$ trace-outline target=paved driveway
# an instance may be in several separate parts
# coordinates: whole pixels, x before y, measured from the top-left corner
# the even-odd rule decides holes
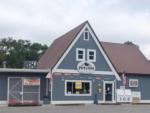
[[[125,104],[123,105],[78,105],[62,106],[46,105],[41,106],[27,107],[0,107],[0,113],[150,113],[150,105],[133,105]]]

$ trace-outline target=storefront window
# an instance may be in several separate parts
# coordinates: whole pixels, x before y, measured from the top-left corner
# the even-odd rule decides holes
[[[66,95],[90,95],[91,94],[91,90],[90,92],[91,88],[91,82],[89,81],[66,81]]]

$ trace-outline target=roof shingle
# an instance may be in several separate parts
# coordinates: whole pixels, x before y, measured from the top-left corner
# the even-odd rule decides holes
[[[141,52],[139,49],[139,47],[135,45],[131,45],[115,43],[101,42],[102,45],[105,50],[106,53],[113,64],[119,73],[126,72],[126,73],[143,74],[150,74],[150,64],[143,54]]]
[[[150,74],[150,64],[149,62],[144,56],[136,45],[131,45],[115,43],[104,42],[100,42],[103,48],[110,60],[113,65],[116,69],[118,73],[127,72],[125,73],[143,74]],[[72,42],[81,30],[88,22],[89,25],[88,21],[85,21],[85,22],[76,27],[62,36],[57,39],[56,39],[39,60],[37,65],[39,69],[52,69],[56,64]]]
[[[58,61],[63,54],[66,50],[77,35],[88,21],[85,21],[85,22],[76,27],[60,37],[55,40],[52,44],[42,56],[39,61],[38,60],[37,67],[40,69],[49,69],[53,68],[53,67]]]

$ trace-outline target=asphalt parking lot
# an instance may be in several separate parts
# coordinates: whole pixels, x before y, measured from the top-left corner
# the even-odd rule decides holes
[[[0,113],[150,113],[150,105],[136,105],[124,104],[122,105],[68,105],[62,106],[48,105],[38,106],[22,107],[7,107],[1,106],[0,109]]]

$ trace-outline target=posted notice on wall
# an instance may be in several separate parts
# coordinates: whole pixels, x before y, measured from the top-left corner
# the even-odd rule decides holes
[[[132,94],[132,102],[134,103],[138,103],[141,99],[141,92],[137,91],[133,91]]]
[[[75,89],[79,90],[82,89],[82,82],[81,81],[77,81],[76,83],[75,81]]]
[[[117,89],[117,102],[123,102],[124,103],[133,101],[132,100],[132,94],[130,89]]]

